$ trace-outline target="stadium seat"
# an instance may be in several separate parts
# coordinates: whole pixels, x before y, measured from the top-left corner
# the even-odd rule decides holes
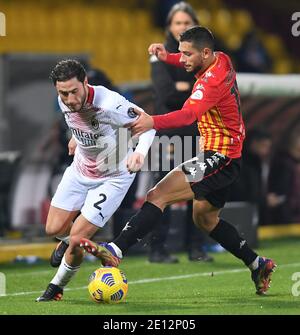
[[[254,26],[252,17],[250,13],[244,10],[234,10],[231,24],[235,31],[236,30],[240,35],[244,35],[248,32],[253,29],[253,25]]]
[[[216,12],[212,14],[213,20],[212,24],[215,34],[222,38],[224,38],[230,34],[232,30],[232,18],[231,14],[228,10],[221,8]]]
[[[273,72],[277,74],[283,74],[292,73],[293,71],[293,66],[291,62],[288,58],[284,58],[282,59],[278,59],[274,64],[273,68]]]
[[[210,22],[212,21],[211,14],[207,9],[201,9],[197,11],[197,13],[200,25],[210,28],[212,23]]]
[[[278,36],[270,34],[264,34],[264,39],[263,37],[264,44],[267,49],[269,53],[275,57],[280,57],[284,55],[285,54],[285,50],[281,39]]]
[[[153,41],[162,42],[165,38],[164,31],[155,27],[151,17],[152,13],[147,4],[142,8],[138,8],[135,0],[126,1],[121,7],[119,1],[113,0],[104,5],[100,2],[75,1],[70,8],[65,2],[52,2],[46,0],[42,2],[24,2],[18,1],[4,2],[1,6],[1,10],[7,15],[7,30],[10,38],[1,39],[0,52],[24,52],[37,53],[41,52],[62,53],[70,53],[85,52],[90,53],[92,63],[105,71],[117,82],[124,82],[128,80],[144,80],[149,79],[149,61],[146,47]],[[209,27],[230,51],[238,49],[245,34],[253,28],[253,21],[251,15],[246,10],[228,10],[224,1],[218,0],[213,0],[206,3],[191,0],[191,4],[196,9],[201,25]],[[282,73],[295,65],[286,61],[288,57],[281,40],[277,37],[265,35],[264,42],[276,64],[274,68],[277,73]],[[134,61],[132,61],[132,53],[134,49]],[[20,12],[20,2],[23,6]],[[280,57],[285,59],[280,61]]]

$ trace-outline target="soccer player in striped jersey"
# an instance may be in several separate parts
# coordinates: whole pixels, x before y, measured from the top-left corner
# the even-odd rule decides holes
[[[131,126],[134,133],[139,134],[153,128],[157,130],[181,127],[188,125],[196,121],[203,140],[204,150],[191,160],[183,163],[173,170],[152,189],[148,192],[146,201],[139,212],[128,222],[119,236],[112,243],[102,243],[98,245],[90,240],[82,239],[81,244],[87,251],[92,253],[100,258],[103,264],[117,265],[130,246],[143,238],[153,227],[154,223],[159,221],[165,207],[177,202],[193,199],[193,218],[196,225],[204,229],[210,236],[235,256],[243,261],[246,266],[251,270],[251,277],[255,284],[257,294],[263,294],[268,290],[271,274],[275,266],[273,260],[261,257],[249,247],[247,243],[239,234],[235,227],[219,217],[220,211],[224,206],[228,196],[230,185],[238,178],[241,166],[241,153],[245,132],[240,106],[239,92],[236,81],[236,74],[228,55],[222,52],[214,52],[214,38],[211,32],[203,27],[195,26],[185,31],[180,37],[179,54],[168,54],[162,44],[152,44],[149,49],[150,54],[155,54],[159,59],[175,66],[183,66],[187,72],[193,72],[197,80],[195,84],[191,95],[184,104],[181,110],[162,115],[152,116],[136,111],[141,116]]]
[[[135,110],[142,110],[118,93],[101,86],[92,86],[88,84],[86,72],[82,65],[75,60],[65,60],[57,63],[50,76],[58,94],[58,102],[67,124],[73,135],[68,147],[74,155],[74,161],[66,170],[51,202],[46,224],[46,233],[50,236],[55,236],[61,240],[51,258],[51,266],[59,267],[56,274],[44,292],[36,301],[60,300],[63,294],[63,289],[79,269],[83,256],[83,251],[79,246],[80,238],[90,238],[101,228],[105,225],[120,205],[134,179],[136,173],[142,166],[146,155],[154,138],[155,130],[148,131],[140,136],[138,144],[134,152],[128,143],[126,124],[138,119]]]

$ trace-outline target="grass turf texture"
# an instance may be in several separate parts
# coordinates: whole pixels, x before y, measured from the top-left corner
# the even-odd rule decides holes
[[[185,253],[180,254],[180,264],[150,264],[145,256],[129,256],[122,262],[120,267],[125,273],[129,282],[129,290],[125,302],[115,305],[102,305],[91,301],[86,287],[89,275],[99,266],[97,262],[84,262],[80,270],[64,292],[63,300],[58,302],[37,303],[35,300],[45,288],[56,272],[47,262],[37,265],[26,265],[4,264],[0,265],[0,271],[6,275],[7,296],[0,297],[0,315],[53,315],[77,314],[82,315],[205,315],[213,314],[262,315],[300,314],[300,296],[292,296],[292,287],[296,282],[292,280],[293,273],[300,272],[300,239],[293,238],[261,242],[258,250],[259,254],[273,258],[278,266],[274,274],[270,290],[266,296],[256,296],[254,285],[250,278],[250,271],[238,260],[228,253],[214,254],[215,259],[214,263],[189,262]],[[299,284],[297,289],[300,293]]]

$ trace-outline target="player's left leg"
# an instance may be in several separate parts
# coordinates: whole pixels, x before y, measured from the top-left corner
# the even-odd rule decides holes
[[[196,200],[195,198],[193,206],[193,217],[195,224],[203,229],[215,240],[219,243],[227,250],[240,259],[244,261],[245,265],[249,266],[258,256],[248,245],[245,239],[241,238],[238,232],[234,226],[219,218],[219,216],[221,209],[214,206],[206,199],[202,199]]]
[[[54,236],[60,241],[52,253],[50,260],[51,266],[56,267],[60,265],[65,252],[69,244],[69,235],[72,226],[75,220],[80,213],[80,210],[85,202],[87,191],[87,185],[83,183],[81,177],[72,165],[66,169],[62,178],[52,199],[47,219],[46,230],[47,235]]]
[[[247,267],[251,270],[251,277],[255,284],[257,294],[263,294],[268,290],[271,279],[271,275],[275,266],[276,266],[273,260],[260,257],[250,248],[245,239],[241,237],[234,226],[224,220],[219,218],[220,209],[214,206],[208,201],[204,199],[199,200],[194,200],[193,212],[193,216],[195,224],[203,229],[215,240],[236,257],[242,260]]]

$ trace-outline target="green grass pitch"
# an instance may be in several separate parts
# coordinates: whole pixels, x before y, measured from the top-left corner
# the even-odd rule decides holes
[[[189,262],[185,253],[180,254],[180,264],[153,264],[148,262],[146,256],[132,256],[125,258],[120,267],[126,274],[129,284],[129,289],[126,301],[116,305],[102,305],[91,301],[86,287],[89,275],[100,265],[96,262],[84,262],[80,270],[64,292],[63,300],[58,302],[36,303],[35,300],[45,288],[55,273],[56,269],[51,268],[47,262],[33,266],[26,265],[4,264],[0,265],[0,272],[4,273],[6,278],[6,296],[0,296],[0,315],[64,315],[68,314],[77,315],[205,315],[226,315],[230,314],[239,315],[280,315],[285,314],[300,315],[300,285],[296,280],[300,281],[300,239],[293,238],[261,242],[258,250],[259,254],[273,258],[278,266],[274,274],[270,290],[266,296],[257,296],[252,282],[250,278],[250,272],[243,264],[228,253],[214,254],[215,259],[214,263],[205,263]],[[291,279],[295,272],[299,272],[298,279]]]

